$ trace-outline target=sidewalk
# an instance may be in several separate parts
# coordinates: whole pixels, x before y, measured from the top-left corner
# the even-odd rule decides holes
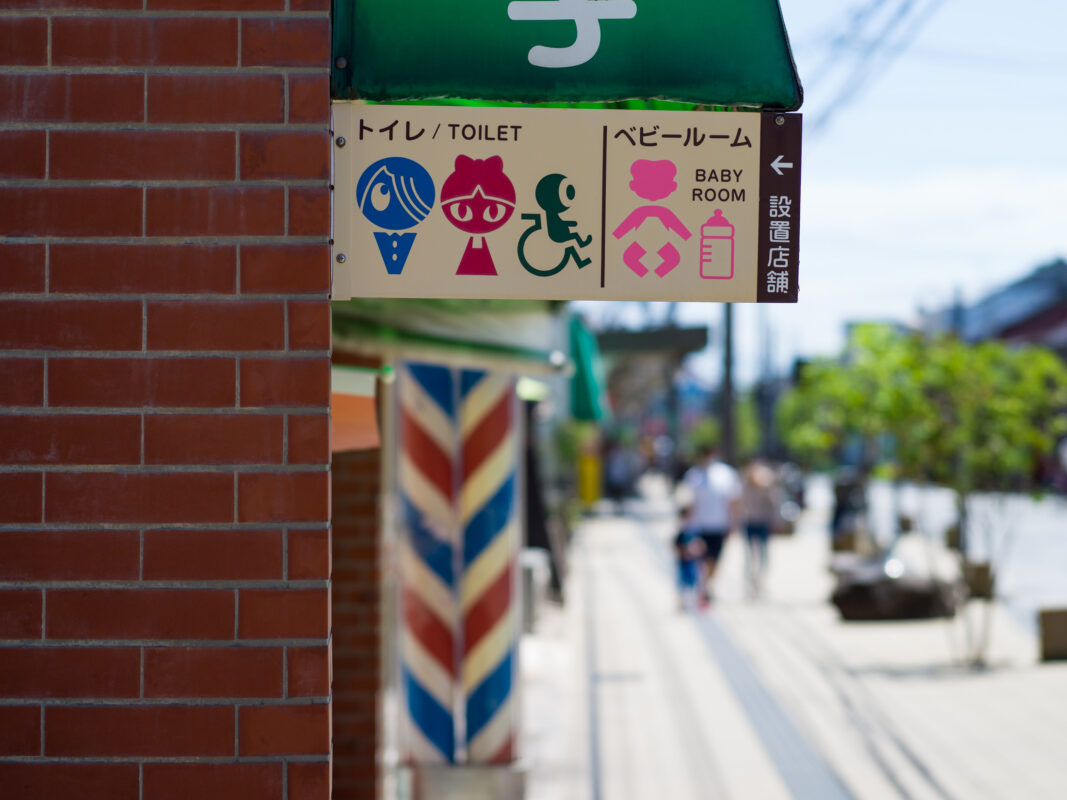
[[[1062,754],[1067,738],[1067,664],[1037,664],[1037,642],[1003,612],[996,617],[990,669],[978,673],[956,665],[961,623],[941,620],[898,623],[842,623],[827,599],[831,586],[824,510],[819,503],[803,517],[796,535],[773,539],[767,596],[757,603],[743,597],[741,543],[735,536],[728,542],[718,578],[716,603],[708,614],[677,613],[667,543],[674,529],[664,498],[652,499],[625,516],[590,518],[577,534],[566,606],[547,609],[523,644],[524,744],[529,800],[662,800],[722,798],[1056,798],[1063,796],[1067,770]]]

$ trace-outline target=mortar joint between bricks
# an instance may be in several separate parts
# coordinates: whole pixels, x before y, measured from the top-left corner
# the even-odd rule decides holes
[[[69,474],[88,475],[110,474],[127,476],[194,475],[223,475],[231,473],[249,475],[271,474],[280,476],[289,475],[303,475],[328,472],[328,464],[293,465],[271,464],[183,464],[177,465],[132,463],[128,464],[78,465],[37,463],[37,464],[4,465],[4,473],[59,475]],[[220,521],[216,519],[211,521],[226,525],[237,524],[240,520]],[[139,524],[135,519],[126,521],[132,524]],[[24,414],[11,416],[30,416]]]
[[[43,189],[109,188],[114,189],[142,189],[143,203],[148,191],[160,189],[186,190],[205,189],[262,189],[321,188],[322,182],[311,178],[287,179],[280,178],[260,179],[209,180],[201,178],[194,180],[117,178],[113,179],[91,179],[73,178],[67,179],[24,178],[5,180],[3,185],[8,188]],[[142,231],[141,235],[126,237],[135,241],[154,238]],[[259,236],[246,236],[241,238],[259,241]],[[289,237],[285,234],[275,234],[277,238],[285,240]],[[146,213],[142,205],[142,225]],[[64,237],[56,237],[65,242]],[[201,237],[193,236],[184,239]]]
[[[42,708],[158,708],[177,707],[186,708],[232,706],[239,708],[249,708],[266,706],[281,707],[314,706],[327,704],[329,698],[325,696],[311,696],[294,698],[227,696],[212,696],[210,697],[165,697],[133,698],[65,698],[5,699],[5,705],[11,707],[24,707],[42,704]],[[0,759],[0,763],[8,759]]]
[[[88,246],[92,245],[115,246],[129,245],[178,246],[189,244],[191,237],[185,236],[165,235],[145,237],[132,235],[124,236],[90,237],[86,236],[0,236],[0,241],[17,244],[48,244]],[[224,246],[247,245],[281,246],[288,245],[327,245],[321,236],[301,235],[286,236],[282,234],[259,236],[233,235],[229,236],[212,234],[194,237],[196,246]],[[128,299],[130,295],[122,295]]]
[[[221,292],[209,293],[153,293],[145,295],[145,302],[154,304],[180,302],[204,304],[220,304],[244,302],[279,302],[288,300],[305,301],[321,299],[322,293],[318,291],[307,292],[238,294]],[[38,292],[12,292],[3,294],[6,301],[18,300],[32,302],[48,302],[71,301],[124,303],[131,304],[138,301],[129,294],[113,292],[59,292],[51,291],[45,296]],[[183,353],[197,352],[210,353],[223,351],[202,350],[196,351],[172,351]],[[328,352],[327,347],[319,350],[302,350],[298,352]],[[245,352],[285,352],[284,350],[244,351]],[[140,352],[138,351],[115,351],[119,352]],[[150,352],[164,352],[156,349]],[[83,352],[72,350],[68,352]]]
[[[157,649],[174,648],[231,649],[250,649],[290,647],[321,647],[326,645],[327,640],[321,637],[302,639],[287,638],[269,639],[173,639],[86,639],[82,640],[66,639],[32,639],[6,640],[0,643],[0,651],[25,649],[30,647],[62,650],[97,649],[102,647],[136,649],[141,647]],[[43,701],[40,698],[23,702],[35,704]],[[56,703],[70,702],[63,698],[53,698]],[[160,698],[165,702],[169,698]]]
[[[128,580],[22,581],[0,581],[0,590],[77,591],[171,591],[180,590],[217,592],[247,590],[322,590],[328,588],[328,579],[315,578],[292,580],[281,578],[258,580],[241,580],[225,579],[200,581],[184,579],[156,580],[142,580],[132,578]]]
[[[227,76],[232,77],[293,74],[299,76],[320,76],[326,73],[325,69],[315,66],[254,65],[247,66],[227,65],[120,65],[90,64],[86,65],[63,65],[61,73],[56,71],[60,67],[43,65],[3,65],[3,74],[8,75],[55,75],[60,74],[102,76],[116,75],[139,76],[158,76],[175,75],[195,77]],[[321,123],[294,123],[294,126],[321,129]],[[260,123],[278,128],[286,127],[285,121],[274,123]],[[191,16],[200,17],[200,11]],[[58,120],[61,124],[66,120]],[[112,12],[106,12],[110,17]]]
[[[21,17],[55,19],[127,19],[132,20],[207,19],[265,21],[279,21],[329,19],[329,11],[315,10],[262,9],[257,10],[221,9],[184,10],[175,8],[148,9],[147,2],[142,2],[141,8],[116,9],[106,8],[77,8],[60,6],[53,8],[16,8],[0,10],[0,16],[7,18],[17,18]]]
[[[131,756],[93,756],[89,757],[43,756],[32,756],[4,756],[0,762],[4,764],[44,764],[53,765],[78,764],[112,764],[127,765],[131,763]],[[143,757],[142,763],[150,765],[155,764],[211,764],[228,765],[234,763],[234,755],[225,756],[176,756],[172,757],[160,756]],[[285,760],[291,763],[326,763],[329,757],[321,755],[288,755]],[[279,763],[279,758],[274,756],[240,757],[240,763],[251,764],[260,764]]]

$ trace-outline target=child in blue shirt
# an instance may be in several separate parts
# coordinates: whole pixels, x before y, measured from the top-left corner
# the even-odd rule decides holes
[[[698,589],[700,566],[700,561],[703,554],[703,541],[695,532],[682,528],[676,535],[673,541],[678,569],[679,609],[684,610],[694,607],[698,600]]]

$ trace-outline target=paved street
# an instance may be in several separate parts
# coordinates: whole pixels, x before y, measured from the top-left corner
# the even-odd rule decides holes
[[[1067,738],[1067,665],[1037,665],[1035,639],[1006,613],[996,615],[990,669],[978,673],[959,666],[961,622],[842,623],[826,600],[831,586],[825,532],[826,504],[816,496],[796,535],[773,539],[767,592],[759,602],[745,599],[742,580],[743,553],[739,539],[731,538],[723,555],[714,607],[707,613],[678,612],[668,542],[674,528],[665,499],[631,505],[625,515],[591,517],[577,533],[566,605],[544,610],[535,633],[524,638],[524,750],[530,800],[706,800],[710,798],[938,798],[955,800],[1062,797],[1067,774],[1062,754]]]

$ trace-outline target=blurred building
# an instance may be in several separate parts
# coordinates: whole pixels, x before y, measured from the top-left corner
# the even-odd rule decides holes
[[[704,349],[709,341],[706,327],[681,327],[671,324],[635,330],[614,328],[598,332],[597,340],[606,365],[608,391],[617,426],[630,429],[641,436],[664,437],[676,443],[683,428],[679,425],[682,412],[680,388],[684,388],[688,397],[693,386],[680,387],[681,366],[687,356]]]
[[[930,312],[921,312],[921,327],[928,334],[954,332],[966,341],[973,342],[988,339],[996,339],[1014,343],[1036,344],[1048,347],[1067,360],[1067,261],[1058,259],[1035,270],[1028,275],[988,294],[977,302],[967,305],[959,301],[946,308]]]

